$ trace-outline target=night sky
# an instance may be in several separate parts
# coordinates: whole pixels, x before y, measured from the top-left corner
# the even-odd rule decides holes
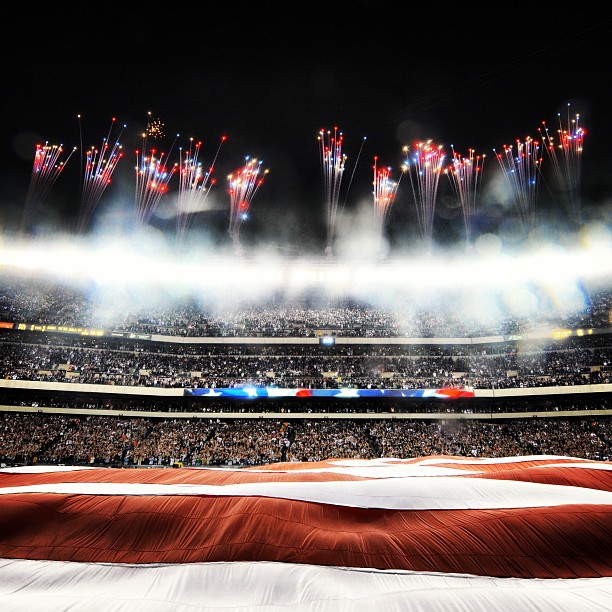
[[[487,157],[483,171],[493,173],[498,165],[492,150],[537,135],[543,121],[555,132],[560,118],[578,116],[586,133],[582,164],[582,202],[588,218],[607,222],[612,183],[608,150],[612,129],[609,117],[612,20],[594,11],[553,12],[527,5],[403,5],[362,0],[354,2],[303,3],[284,9],[276,2],[181,5],[120,9],[93,2],[76,9],[71,5],[17,6],[9,28],[13,34],[3,39],[3,133],[1,189],[3,203],[0,220],[5,233],[18,225],[30,180],[35,143],[44,141],[80,151],[71,158],[37,213],[41,225],[69,231],[77,218],[81,171],[81,151],[100,144],[116,117],[116,126],[126,125],[120,138],[124,156],[96,210],[94,223],[111,228],[124,225],[117,206],[127,209],[134,200],[134,166],[149,117],[162,121],[164,136],[152,144],[171,158],[192,139],[202,142],[200,160],[210,164],[222,137],[227,137],[217,156],[211,199],[218,205],[194,218],[192,231],[220,244],[226,239],[228,212],[227,175],[241,166],[247,156],[260,159],[269,173],[253,200],[241,233],[245,243],[269,245],[283,252],[320,249],[325,233],[325,208],[318,131],[339,128],[347,160],[339,202],[340,212],[358,227],[358,211],[372,202],[373,157],[399,179],[403,147],[429,140],[444,147],[449,160],[451,147],[465,155],[470,148]],[[409,181],[403,176],[386,226],[393,243],[411,240],[417,228]],[[434,225],[436,242],[462,240],[462,211],[452,204],[449,181],[441,177]],[[501,217],[480,211],[476,232],[496,231]],[[549,219],[563,213],[541,187],[541,214]],[[165,232],[172,224],[161,206],[151,224]]]

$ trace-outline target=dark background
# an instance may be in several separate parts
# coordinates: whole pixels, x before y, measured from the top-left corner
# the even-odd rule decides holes
[[[470,148],[487,157],[484,171],[493,173],[497,165],[492,149],[537,135],[543,120],[556,131],[559,116],[578,115],[586,133],[582,169],[582,199],[587,219],[607,222],[612,183],[608,146],[612,132],[609,110],[612,21],[598,10],[583,11],[580,7],[547,9],[529,4],[397,4],[365,1],[286,4],[276,2],[115,6],[97,3],[14,5],[3,42],[3,132],[0,223],[8,233],[18,224],[31,175],[35,143],[44,142],[87,149],[107,136],[113,117],[125,127],[120,139],[125,154],[96,212],[97,223],[119,233],[134,199],[135,150],[140,148],[149,113],[164,124],[165,136],[154,144],[172,155],[191,138],[203,141],[200,160],[211,162],[222,136],[228,136],[217,158],[213,191],[219,208],[197,215],[191,235],[222,245],[227,239],[228,201],[225,176],[241,166],[246,156],[257,157],[270,172],[251,205],[250,216],[240,231],[245,243],[263,245],[283,253],[320,250],[324,240],[324,206],[318,132],[336,127],[343,133],[347,166],[340,199],[341,212],[351,216],[371,200],[374,155],[399,178],[403,147],[425,139],[466,154]],[[72,231],[79,207],[80,158],[79,153],[69,161],[38,213],[39,228]],[[386,229],[394,245],[413,239],[417,228],[409,182],[403,178]],[[448,182],[441,178],[435,225],[435,242],[461,241],[463,229],[460,210],[452,202]],[[495,231],[500,225],[500,213],[488,214],[485,208],[479,216],[477,232]],[[558,204],[542,195],[541,215],[563,216]],[[174,223],[162,214],[151,223],[165,231]]]

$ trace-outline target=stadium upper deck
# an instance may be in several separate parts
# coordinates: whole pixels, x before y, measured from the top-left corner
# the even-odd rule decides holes
[[[453,342],[457,339],[500,338],[526,333],[531,339],[609,330],[612,307],[612,288],[606,285],[574,287],[563,300],[544,287],[535,287],[527,294],[486,292],[488,304],[482,304],[483,294],[473,296],[470,290],[450,290],[411,300],[401,296],[365,300],[331,294],[316,289],[291,295],[282,295],[278,292],[246,298],[237,294],[234,299],[220,301],[213,295],[204,296],[194,291],[160,294],[159,289],[103,286],[84,282],[62,283],[47,275],[25,275],[5,272],[0,278],[0,325],[4,328],[67,332],[101,336],[113,334],[139,334],[148,339],[212,338],[317,338],[322,335],[333,335],[339,338],[376,339],[380,342],[393,342],[393,338],[410,339],[412,343]],[[520,309],[512,300],[526,302]]]
[[[607,393],[612,379],[612,331],[609,326],[612,294],[608,287],[581,288],[574,303],[557,304],[540,289],[540,308],[527,315],[499,302],[495,317],[466,318],[464,309],[453,309],[448,301],[416,308],[414,301],[393,309],[379,304],[309,292],[286,300],[275,294],[221,306],[218,302],[180,293],[172,299],[153,294],[145,306],[141,294],[101,291],[98,286],[64,283],[46,275],[25,276],[4,274],[0,295],[0,345],[2,384],[6,398],[9,389],[20,389],[18,404],[30,401],[23,393],[55,392],[54,398],[30,400],[35,403],[65,403],[66,393],[141,397],[145,406],[156,398],[182,397],[192,390],[218,398],[228,388],[233,402],[238,396],[236,389],[274,389],[265,399],[280,404],[299,390],[323,390],[325,396],[357,396],[356,389],[371,397],[386,391],[402,391],[405,398],[444,396],[443,389],[468,389],[473,396],[489,399],[564,396],[563,406],[580,405],[588,393],[595,398]],[[245,397],[262,396],[262,391],[249,391]],[[601,406],[597,399],[587,403]]]

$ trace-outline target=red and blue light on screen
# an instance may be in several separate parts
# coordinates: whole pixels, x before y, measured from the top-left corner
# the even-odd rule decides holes
[[[417,389],[361,389],[349,388],[327,389],[287,388],[243,386],[235,388],[207,388],[185,389],[185,395],[203,397],[218,397],[239,399],[292,397],[307,398],[423,398],[452,399],[474,397],[474,391],[463,388]]]

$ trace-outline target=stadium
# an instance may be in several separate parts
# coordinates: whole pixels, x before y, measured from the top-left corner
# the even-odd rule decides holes
[[[254,157],[228,177],[229,212],[216,193],[210,202],[212,163],[204,173],[194,142],[175,165],[146,140],[160,140],[160,123],[149,118],[135,167],[136,191],[131,203],[116,189],[102,213],[96,209],[123,154],[120,146],[94,148],[81,160],[80,205],[75,224],[60,218],[47,194],[77,149],[37,144],[31,182],[17,233],[6,232],[0,243],[0,601],[5,609],[287,610],[536,610],[607,610],[612,594],[612,461],[612,254],[604,208],[582,206],[577,178],[585,133],[570,117],[559,148],[546,130],[542,133],[566,215],[555,204],[536,208],[535,174],[541,177],[539,143],[530,138],[505,148],[485,193],[490,205],[479,207],[483,157],[458,155],[444,168],[443,148],[426,141],[405,148],[401,172],[410,183],[417,219],[400,208],[397,228],[388,223],[399,185],[374,157],[373,198],[347,211],[338,199],[346,160],[339,131],[319,131],[326,216],[307,226],[319,238],[316,249],[305,248],[306,228],[269,210],[265,238],[248,225],[250,203],[267,172]],[[179,180],[178,193],[168,189],[173,175]],[[437,183],[446,174],[448,194]]]
[[[409,596],[417,609],[449,609],[459,599],[467,609],[504,608],[604,610],[610,595],[610,498],[612,347],[612,291],[594,261],[578,275],[550,281],[550,266],[538,261],[549,274],[523,282],[536,257],[511,262],[518,280],[490,278],[454,284],[429,260],[425,271],[401,261],[343,263],[326,259],[268,263],[246,257],[208,265],[204,291],[190,270],[176,268],[169,277],[161,260],[131,276],[125,253],[122,283],[118,271],[100,271],[103,254],[84,252],[75,257],[48,247],[44,258],[20,247],[18,264],[5,248],[1,291],[0,554],[7,601],[41,608],[48,597],[52,608],[132,605],[137,600],[162,611],[172,602],[179,609],[310,609],[337,596],[341,610],[404,609]],[[19,595],[26,573],[34,576],[31,588]],[[455,272],[463,279],[474,277],[474,269]],[[424,278],[444,279],[426,286]]]

